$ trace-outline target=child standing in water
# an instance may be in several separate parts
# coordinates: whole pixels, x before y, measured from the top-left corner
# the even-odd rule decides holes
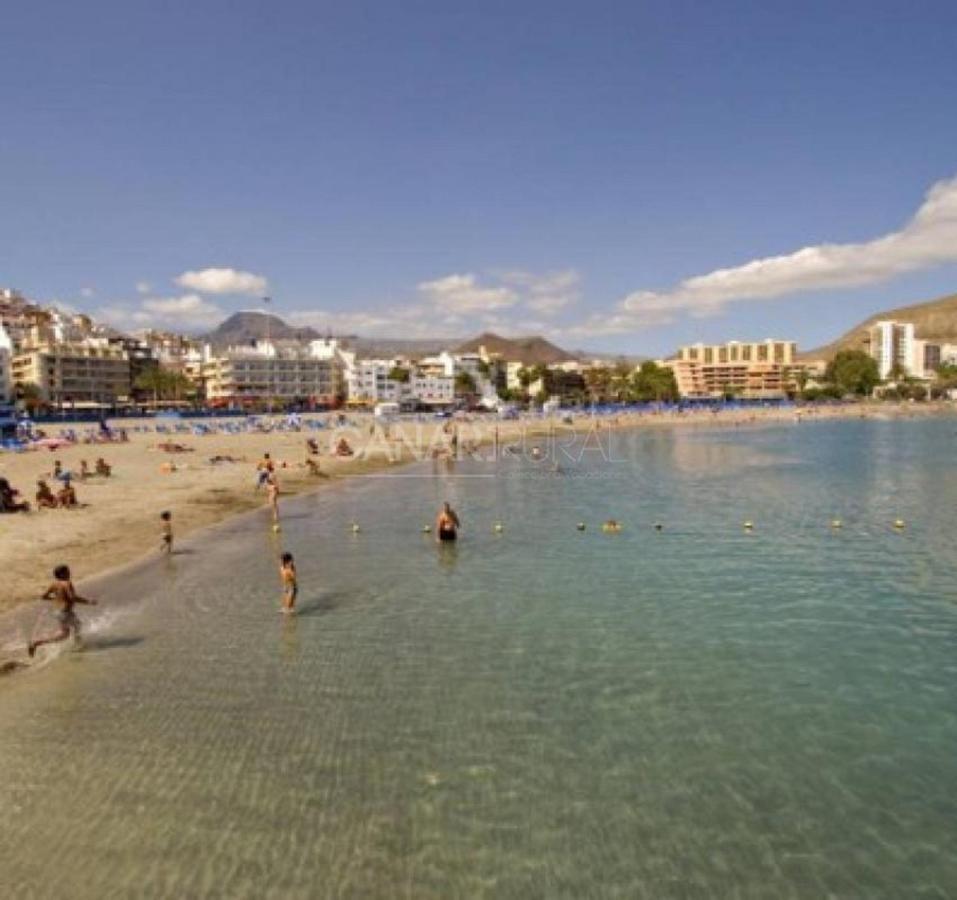
[[[162,528],[161,535],[161,551],[171,556],[173,547],[173,534],[171,520],[171,511],[165,511],[161,513]]]
[[[284,552],[281,557],[280,574],[283,587],[282,606],[284,613],[293,613],[298,592],[297,575],[293,555],[288,552]]]
[[[274,525],[278,525],[279,521],[279,511],[278,506],[279,486],[277,478],[274,472],[270,472],[266,478],[267,499],[272,511],[272,516]]]
[[[27,650],[30,657],[34,656],[37,647],[47,644],[62,641],[73,635],[75,641],[79,642],[81,629],[80,622],[74,611],[74,605],[78,603],[92,605],[96,605],[96,600],[84,598],[78,595],[72,583],[70,569],[65,565],[59,565],[54,571],[54,581],[40,599],[53,601],[58,606],[57,617],[61,629],[52,636],[29,642]]]

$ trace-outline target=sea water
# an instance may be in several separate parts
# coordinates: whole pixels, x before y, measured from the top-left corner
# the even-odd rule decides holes
[[[0,895],[7,897],[799,897],[957,897],[957,480],[954,419],[929,421],[847,421],[719,430],[662,428],[619,433],[597,447],[562,450],[543,444],[542,460],[519,451],[497,459],[400,468],[284,503],[282,533],[273,535],[265,512],[235,520],[183,543],[180,553],[97,584],[85,651],[54,651],[46,663],[0,681]],[[280,616],[277,553],[294,552],[301,582],[298,616]],[[421,531],[447,498],[463,520],[462,540],[448,548]],[[607,517],[624,523],[617,535],[600,531]]]

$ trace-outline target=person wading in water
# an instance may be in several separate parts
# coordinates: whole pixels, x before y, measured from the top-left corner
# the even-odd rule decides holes
[[[461,525],[459,518],[448,502],[445,502],[436,519],[436,538],[438,542],[449,541],[455,541],[457,538],[457,532]]]

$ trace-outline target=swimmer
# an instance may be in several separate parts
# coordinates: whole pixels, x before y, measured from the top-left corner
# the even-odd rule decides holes
[[[73,635],[75,641],[79,643],[81,629],[80,622],[74,611],[74,605],[78,603],[82,604],[95,605],[97,601],[79,596],[74,588],[69,567],[65,565],[58,565],[54,571],[54,581],[42,596],[42,600],[51,600],[58,606],[57,617],[61,629],[52,636],[29,642],[27,650],[29,656],[33,657],[37,648],[41,645],[62,641]]]
[[[283,587],[283,593],[281,601],[283,613],[294,613],[298,590],[297,575],[293,555],[287,551],[281,555],[280,574]]]
[[[170,555],[172,554],[173,546],[173,534],[171,520],[171,512],[165,511],[161,513],[161,546],[160,551]]]
[[[446,500],[436,519],[436,540],[440,542],[448,542],[457,540],[457,532],[461,525],[459,518]]]

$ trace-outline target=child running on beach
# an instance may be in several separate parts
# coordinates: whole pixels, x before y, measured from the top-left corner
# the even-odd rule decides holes
[[[288,615],[295,611],[295,606],[298,590],[297,575],[293,555],[285,551],[281,556],[280,575],[283,587],[282,606],[282,611]]]
[[[172,516],[170,511],[163,511],[160,517],[162,522],[161,539],[161,551],[171,556],[173,549],[173,533],[171,521]]]
[[[37,648],[42,645],[66,640],[72,634],[76,642],[80,641],[81,624],[73,608],[76,603],[96,605],[96,600],[84,598],[77,594],[71,579],[70,568],[65,565],[58,565],[54,571],[54,581],[40,599],[53,601],[58,606],[57,617],[61,629],[54,635],[38,640],[30,641],[27,648],[29,657],[33,657]]]

